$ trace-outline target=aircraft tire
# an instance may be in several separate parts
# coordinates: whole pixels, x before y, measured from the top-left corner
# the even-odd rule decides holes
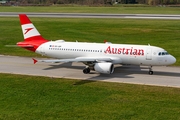
[[[84,74],[89,74],[90,72],[90,68],[85,68],[83,71]]]
[[[149,75],[153,75],[153,71],[149,71]]]

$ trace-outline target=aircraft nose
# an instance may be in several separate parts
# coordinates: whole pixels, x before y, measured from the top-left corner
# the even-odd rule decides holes
[[[170,56],[169,62],[170,64],[174,64],[176,62],[176,58],[175,57],[171,55],[171,58]]]

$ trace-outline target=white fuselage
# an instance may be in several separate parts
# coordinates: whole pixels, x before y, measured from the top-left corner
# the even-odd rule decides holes
[[[121,44],[101,43],[92,43],[72,42],[66,42],[62,40],[56,40],[58,41],[53,41],[47,42],[39,46],[36,51],[38,53],[47,56],[60,59],[71,59],[80,57],[95,58],[111,58],[113,64],[125,64],[140,65],[155,66],[159,66],[173,64],[176,60],[173,56],[169,54],[163,49],[159,47],[152,46],[138,45]]]

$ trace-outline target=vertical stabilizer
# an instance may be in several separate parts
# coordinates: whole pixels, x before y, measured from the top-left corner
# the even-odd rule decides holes
[[[42,44],[46,42],[47,42],[47,40],[43,38],[36,28],[32,23],[29,18],[28,18],[26,14],[19,14],[19,17],[21,26],[24,39],[24,41],[22,42],[18,42],[17,45],[19,46],[35,52],[36,49]]]
[[[25,14],[20,14],[19,16],[22,30],[24,38],[25,41],[34,40],[45,40],[40,34],[38,31],[29,19]]]

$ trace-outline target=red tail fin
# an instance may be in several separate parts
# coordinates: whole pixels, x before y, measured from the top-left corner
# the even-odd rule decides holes
[[[19,16],[22,30],[24,38],[24,41],[22,42],[18,42],[17,45],[21,47],[25,48],[29,50],[34,51],[43,43],[47,42],[47,40],[43,38],[35,27],[27,16],[28,15],[22,14],[19,15]],[[32,47],[29,47],[30,46]]]

